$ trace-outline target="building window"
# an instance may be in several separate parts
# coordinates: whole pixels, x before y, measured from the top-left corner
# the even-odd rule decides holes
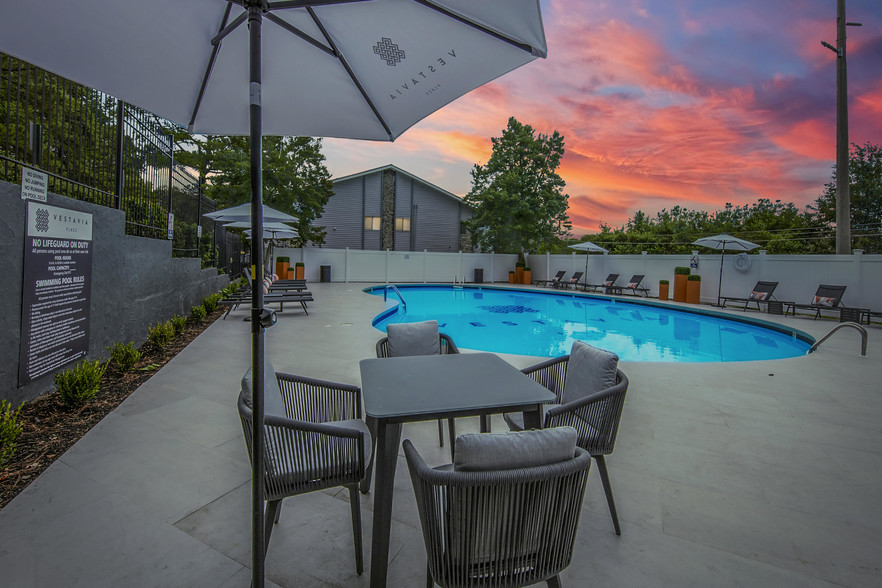
[[[411,229],[411,218],[399,217],[395,219],[395,231],[404,231],[409,232]]]
[[[366,216],[364,222],[364,230],[374,230],[379,231],[381,227],[381,217]]]

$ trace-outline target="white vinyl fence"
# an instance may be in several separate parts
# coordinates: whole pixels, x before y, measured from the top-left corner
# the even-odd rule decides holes
[[[399,283],[431,283],[474,282],[476,269],[482,270],[484,283],[506,283],[517,258],[512,254],[412,252],[314,248],[276,249],[275,256],[289,256],[292,265],[297,261],[304,261],[307,281],[320,281],[322,266],[330,266],[330,277],[333,282]],[[722,293],[729,296],[746,297],[759,279],[779,282],[775,294],[776,299],[809,303],[819,284],[846,285],[847,289],[843,298],[844,305],[882,310],[882,255],[865,255],[858,251],[851,255],[771,255],[761,252],[747,256],[747,267],[736,267],[737,254],[727,253],[723,258]],[[693,256],[699,264],[691,272],[702,276],[701,297],[703,302],[716,302],[720,272],[720,254],[711,251],[685,255],[624,255],[592,254],[588,256],[587,283],[599,284],[611,273],[619,273],[618,284],[626,285],[633,274],[644,274],[643,286],[650,289],[650,296],[658,296],[659,280],[666,279],[673,285],[674,267],[689,266]],[[576,271],[585,271],[586,259],[584,254],[573,253],[565,255],[529,255],[527,261],[534,281],[548,279],[562,269],[568,278]]]

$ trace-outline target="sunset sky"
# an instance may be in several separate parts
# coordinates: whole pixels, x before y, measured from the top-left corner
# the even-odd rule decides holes
[[[419,123],[392,144],[326,139],[323,144],[329,170],[336,178],[391,163],[462,197],[471,189],[471,166],[486,163],[491,151],[490,137],[500,136],[510,115],[541,133],[561,132],[567,149],[559,172],[565,180],[575,235],[598,232],[600,223],[621,227],[638,209],[651,214],[676,205],[713,212],[729,202],[743,206],[764,197],[803,205],[815,201],[830,178],[835,158],[836,55],[820,45],[821,40],[836,44],[836,0],[548,0],[542,6],[549,58],[534,62],[476,90]],[[864,23],[862,27],[848,27],[848,61],[850,142],[882,144],[882,0],[847,0],[847,21]]]

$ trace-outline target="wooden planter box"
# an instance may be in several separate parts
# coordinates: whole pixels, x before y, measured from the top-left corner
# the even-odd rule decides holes
[[[516,276],[516,274],[514,273],[509,273],[508,276],[508,283],[511,284],[515,284]]]
[[[276,262],[276,269],[275,274],[281,279],[285,279],[288,274],[288,270],[290,266],[290,262]]]
[[[701,281],[692,280],[694,281],[686,281],[686,302],[693,304],[700,304],[700,295]]]
[[[294,279],[296,279],[300,280],[304,279],[305,273],[305,267],[303,266],[295,266],[294,271]]]
[[[667,301],[669,297],[669,284],[659,284],[659,300]]]
[[[522,274],[522,279],[521,284],[523,284],[527,285],[531,284],[531,278],[532,272],[530,271],[524,270]]]
[[[674,274],[674,287],[673,300],[676,302],[686,302],[686,295],[687,275],[679,274]]]
[[[517,266],[515,270],[515,281],[514,283],[518,284],[522,284],[523,282],[523,278],[524,268],[521,266]]]

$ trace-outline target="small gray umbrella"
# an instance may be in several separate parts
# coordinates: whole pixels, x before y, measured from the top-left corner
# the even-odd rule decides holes
[[[248,222],[248,228],[253,225],[251,213],[252,207],[252,203],[246,203],[240,205],[204,214],[203,216],[219,222]],[[273,222],[293,222],[297,220],[294,216],[288,214],[274,209],[264,204],[262,206],[262,215],[264,223]]]
[[[605,253],[609,251],[589,241],[584,241],[569,246],[569,248],[586,252],[585,281],[587,284],[588,262],[588,253],[593,252],[601,252]]]
[[[742,251],[743,252],[758,248],[760,245],[726,234],[722,234],[701,238],[693,242],[693,244],[702,246],[721,251],[720,272],[718,288],[718,293],[717,306],[720,306],[722,277],[723,269],[723,260],[726,250]]]

